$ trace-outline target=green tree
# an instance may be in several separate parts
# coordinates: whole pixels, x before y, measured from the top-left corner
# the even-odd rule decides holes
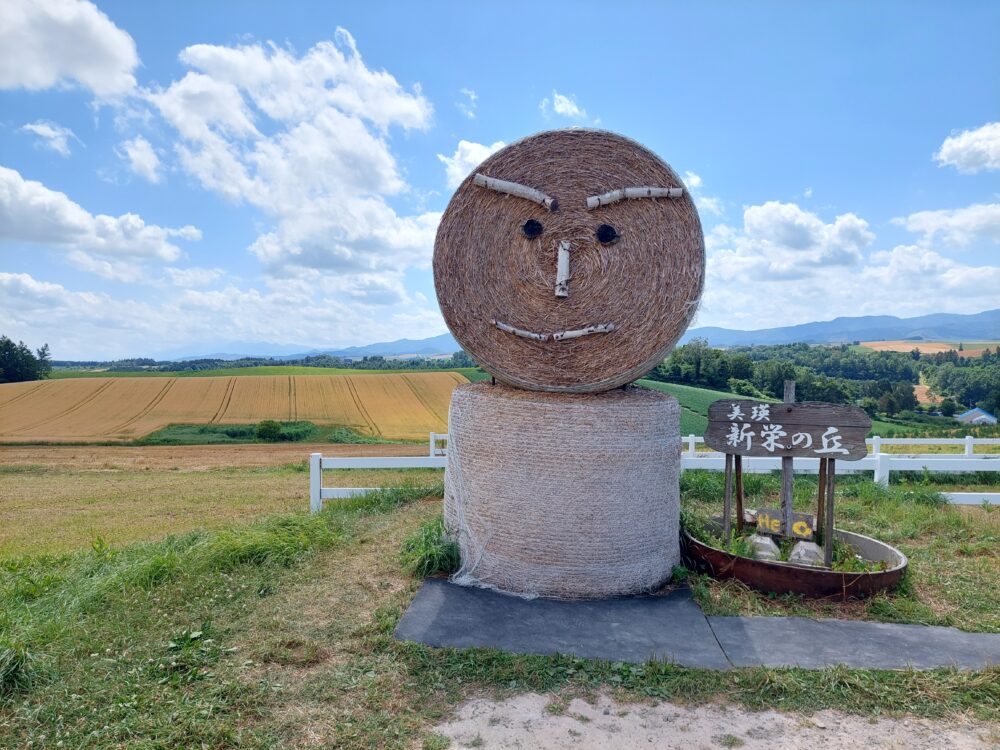
[[[48,346],[44,345],[39,351],[40,355],[44,353],[46,361],[42,364],[39,360],[23,342],[14,343],[10,338],[3,335],[0,339],[0,382],[19,382],[36,380],[47,376],[51,368],[49,360]]]
[[[940,405],[940,410],[943,415],[949,417],[954,416],[958,409],[956,402],[950,398],[944,398]]]

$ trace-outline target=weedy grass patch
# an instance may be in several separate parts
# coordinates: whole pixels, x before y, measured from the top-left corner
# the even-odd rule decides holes
[[[423,524],[414,535],[407,538],[400,551],[400,559],[404,569],[413,576],[420,578],[441,574],[449,574],[458,570],[460,563],[459,547],[446,531],[443,516],[437,516]]]

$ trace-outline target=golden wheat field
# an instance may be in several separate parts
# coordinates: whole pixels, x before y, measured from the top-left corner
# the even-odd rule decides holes
[[[171,424],[247,424],[270,418],[281,421],[306,420],[322,425],[343,425],[364,434],[396,439],[425,439],[430,431],[445,432],[451,390],[467,380],[459,373],[449,372],[344,375],[215,377],[193,378],[92,378],[0,384],[0,442],[59,442],[132,440]]]
[[[861,342],[860,346],[879,351],[909,352],[915,349],[919,350],[922,354],[934,354],[946,352],[950,350],[957,350],[957,344],[949,342],[928,341],[885,340],[887,341],[873,341]],[[997,342],[973,342],[969,345],[964,346],[959,355],[963,357],[981,357],[984,351],[984,347]]]

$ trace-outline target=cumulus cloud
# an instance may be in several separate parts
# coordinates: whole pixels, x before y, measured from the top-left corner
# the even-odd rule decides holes
[[[971,313],[994,306],[1000,266],[962,264],[923,244],[897,246],[889,251],[866,252],[876,239],[865,220],[849,212],[828,221],[793,204],[769,202],[744,208],[743,227],[717,226],[706,235],[707,261],[705,292],[696,325],[722,325],[750,330],[848,316],[889,313],[904,316],[941,312]]]
[[[946,138],[938,152],[933,156],[940,166],[953,166],[960,172],[972,174],[985,170],[1000,170],[1000,122],[993,122],[973,130],[966,130]]]
[[[65,157],[69,156],[71,152],[69,144],[69,138],[79,140],[75,135],[72,130],[49,121],[39,120],[33,123],[28,123],[21,127],[22,131],[34,134],[36,138],[36,144],[53,151]]]
[[[216,268],[189,267],[184,268],[169,267],[165,269],[170,282],[178,287],[189,288],[209,286],[223,275],[223,270]]]
[[[320,347],[408,337],[421,338],[446,330],[437,308],[413,301],[405,307],[375,316],[366,300],[345,299],[320,285],[292,279],[274,280],[272,288],[263,290],[228,285],[215,289],[178,289],[171,293],[143,299],[120,299],[107,294],[76,290],[22,273],[0,273],[0,319],[4,320],[5,334],[31,342],[48,342],[57,357],[73,359],[151,355],[170,349],[193,349],[229,341],[268,341],[301,342]]]
[[[818,268],[856,265],[861,259],[862,250],[875,239],[866,222],[852,213],[837,216],[832,223],[826,223],[815,214],[804,210],[795,204],[772,201],[745,208],[743,228],[740,232],[723,225],[708,235],[707,242],[716,252],[715,257],[720,261],[720,272],[733,279],[742,278],[751,281],[774,278],[795,279],[810,275]]]
[[[697,206],[702,212],[711,214],[715,216],[720,216],[724,213],[721,199],[717,197],[702,194],[703,180],[701,176],[691,171],[685,171],[684,176],[684,183],[690,191]]]
[[[476,115],[476,107],[478,96],[474,90],[467,88],[462,88],[459,93],[465,98],[454,103],[456,107],[462,115],[469,119],[474,119]]]
[[[460,140],[453,155],[449,157],[438,153],[437,158],[445,165],[446,183],[449,188],[457,188],[464,179],[481,163],[492,154],[504,147],[505,143],[501,141],[497,141],[490,145],[481,144],[464,140]]]
[[[78,85],[90,90],[98,97],[109,98],[130,92],[137,85],[132,71],[140,64],[134,41],[130,35],[118,27],[90,2],[83,0],[5,0],[3,11],[0,15],[0,88],[38,90],[64,85]]]
[[[159,158],[153,146],[141,135],[121,143],[119,149],[119,156],[127,161],[132,172],[152,183],[159,183],[161,179]]]
[[[432,106],[417,87],[406,91],[390,73],[367,68],[350,33],[338,28],[334,40],[321,42],[300,56],[273,44],[230,47],[202,44],[183,49],[179,59],[192,70],[165,88],[147,92],[147,98],[180,136],[176,148],[181,168],[198,180],[202,186],[236,203],[250,203],[275,223],[253,241],[250,250],[274,277],[302,274],[313,268],[354,276],[362,286],[364,273],[398,279],[407,267],[428,265],[439,213],[401,216],[386,200],[409,190],[390,147],[389,129],[425,129],[431,124]]]
[[[171,241],[176,238],[192,241],[202,238],[200,231],[192,226],[168,228],[146,223],[139,215],[128,213],[115,217],[102,214],[93,215],[62,193],[48,188],[39,182],[24,179],[16,170],[0,167],[0,242],[7,244],[37,244],[85,254],[119,258],[173,261],[180,257],[182,251]],[[76,264],[80,266],[80,255],[76,255]]]
[[[559,93],[554,89],[551,98],[547,97],[542,99],[539,104],[539,108],[544,117],[548,117],[550,111],[557,115],[572,119],[582,120],[587,118],[587,112],[576,101],[575,96],[571,95],[567,96]]]
[[[975,204],[964,208],[922,211],[911,214],[904,218],[896,218],[892,222],[905,226],[909,231],[923,234],[922,243],[931,243],[936,240],[951,246],[965,246],[981,240],[1000,243],[1000,202],[991,204]]]

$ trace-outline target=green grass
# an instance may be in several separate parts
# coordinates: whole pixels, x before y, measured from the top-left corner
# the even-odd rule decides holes
[[[682,436],[693,434],[700,436],[704,434],[708,424],[708,409],[711,403],[720,399],[745,399],[749,397],[732,393],[710,389],[644,379],[637,382],[638,385],[670,394],[677,398],[681,405],[680,428]]]
[[[874,717],[910,713],[931,718],[1000,721],[1000,670],[965,672],[945,669],[928,671],[737,669],[726,672],[687,669],[664,663],[624,664],[560,656],[523,656],[482,649],[436,649],[395,640],[392,633],[416,586],[397,555],[406,539],[417,539],[415,549],[431,549],[440,537],[440,504],[416,502],[438,487],[403,487],[329,505],[321,515],[283,514],[250,525],[170,537],[158,542],[112,547],[100,542],[73,554],[9,559],[0,564],[0,747],[163,748],[269,748],[307,744],[344,748],[400,748],[434,744],[428,729],[467,697],[508,695],[527,690],[552,693],[556,701],[606,690],[623,700],[670,700],[685,704],[728,702],[752,708],[810,712],[831,708]],[[934,519],[892,512],[889,517],[907,520],[897,533],[917,533]],[[697,478],[686,483],[686,495],[710,497],[714,488]],[[857,498],[876,508],[882,499]],[[935,505],[911,503],[937,513]]]
[[[395,640],[392,633],[416,586],[395,554],[402,542],[438,522],[440,504],[415,502],[436,488],[401,488],[336,504],[317,516],[279,514],[251,526],[174,537],[155,543],[113,548],[99,543],[72,555],[25,557],[0,564],[0,650],[0,729],[0,747],[173,748],[270,748],[308,744],[342,748],[400,748],[434,744],[428,729],[466,697],[502,697],[528,690],[551,693],[556,701],[608,691],[621,700],[669,700],[684,704],[727,702],[751,708],[810,712],[832,708],[873,717],[910,713],[931,718],[1000,721],[1000,669],[968,673],[946,669],[925,671],[741,669],[719,672],[683,668],[665,663],[625,664],[568,657],[518,655],[483,649],[436,649]]]
[[[383,369],[326,368],[299,366],[265,365],[266,366],[220,368],[205,370],[115,372],[98,370],[89,370],[53,369],[49,379],[109,377],[201,377],[224,376],[280,376],[295,375],[318,376],[364,374],[383,374],[433,372],[457,372],[464,375],[481,373],[486,377],[490,377],[477,368],[441,368]]]
[[[133,445],[187,445],[232,444],[275,442],[299,442],[304,441],[343,444],[378,444],[407,442],[390,440],[380,437],[363,435],[350,428],[341,426],[320,426],[308,421],[279,422],[282,436],[276,441],[267,441],[256,438],[257,424],[226,425],[222,424],[210,424],[196,425],[184,424],[170,425],[134,441]]]
[[[410,574],[420,578],[441,574],[449,574],[457,571],[460,566],[460,558],[458,545],[448,535],[445,528],[443,516],[440,515],[424,523],[417,532],[405,541],[400,552],[400,559],[404,569]]]

